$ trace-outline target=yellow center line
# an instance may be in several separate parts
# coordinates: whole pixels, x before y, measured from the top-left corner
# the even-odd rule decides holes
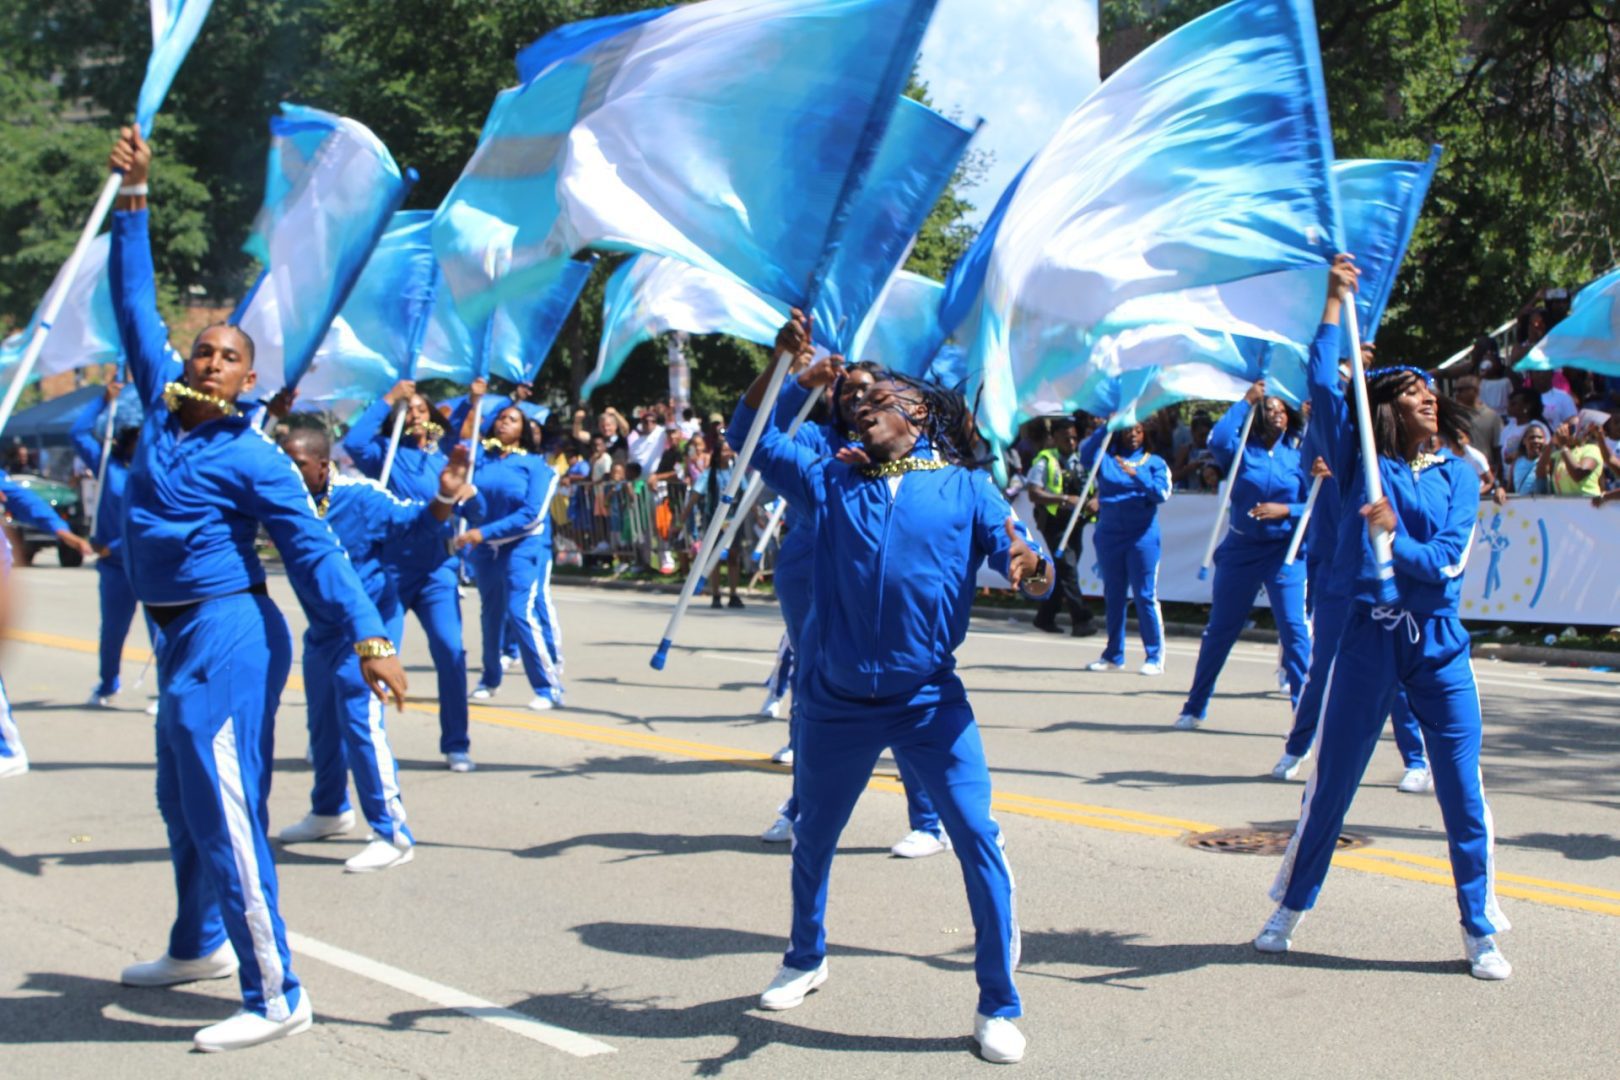
[[[479,723],[602,744],[776,773],[790,772],[759,751],[685,739],[494,706],[473,705],[470,716]],[[1167,838],[1218,830],[1219,826],[1199,821],[999,791],[992,795],[992,807],[998,812],[1108,831]],[[1584,885],[1500,872],[1496,873],[1496,891],[1500,895],[1552,907],[1620,917],[1620,892]],[[1397,879],[1454,888],[1449,862],[1443,858],[1378,848],[1360,848],[1336,853],[1334,866]],[[92,640],[10,627],[3,637],[30,644],[80,653],[96,654],[99,645]],[[867,790],[904,795],[904,787],[893,775],[874,774]],[[437,717],[436,701],[408,702],[407,711]],[[144,663],[150,656],[149,650],[127,646],[122,656],[128,661]],[[288,681],[289,690],[302,691],[302,679],[293,674]]]

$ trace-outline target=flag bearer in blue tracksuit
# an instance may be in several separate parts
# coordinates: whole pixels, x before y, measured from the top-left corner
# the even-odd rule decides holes
[[[809,417],[794,436],[795,442],[817,456],[830,458],[854,440],[849,438],[854,404],[882,369],[877,365],[864,362],[845,369],[840,362],[822,361],[786,382],[773,417],[778,430],[786,433],[810,394],[820,387],[832,396],[825,407],[826,424]],[[795,509],[795,519],[779,550],[773,581],[788,629],[791,671],[801,673],[793,643],[802,635],[813,608],[814,531],[807,526],[807,516]],[[894,856],[908,859],[925,858],[950,849],[951,843],[933,803],[904,750],[894,750],[894,759],[907,801],[909,833],[889,849]],[[779,809],[775,821],[760,837],[767,842],[788,842],[793,838],[792,825],[799,809],[796,790]],[[800,723],[799,694],[795,691],[790,712],[789,761]]]
[[[1327,678],[1317,738],[1318,763],[1302,799],[1301,817],[1271,892],[1279,906],[1254,941],[1260,951],[1286,952],[1304,912],[1315,906],[1346,815],[1396,693],[1402,688],[1423,731],[1446,832],[1467,960],[1475,978],[1504,980],[1512,973],[1493,936],[1510,927],[1494,896],[1493,820],[1483,792],[1479,762],[1482,722],[1467,633],[1458,616],[1462,577],[1473,540],[1479,497],[1477,477],[1470,464],[1446,451],[1429,452],[1437,434],[1449,438],[1466,427],[1465,415],[1455,403],[1434,393],[1427,373],[1407,367],[1378,368],[1368,375],[1373,434],[1385,498],[1368,504],[1354,410],[1332,393],[1338,379],[1340,292],[1354,287],[1357,273],[1348,256],[1339,256],[1331,273],[1329,298],[1310,359],[1314,423],[1321,425],[1344,512],[1331,573],[1351,598],[1342,636]],[[1371,529],[1393,534],[1396,602],[1384,604],[1379,594]]]
[[[60,542],[87,556],[92,552],[89,543],[72,532],[56,510],[34,493],[0,472],[0,496],[5,514],[17,524],[54,534]],[[29,769],[29,760],[17,729],[4,682],[0,679],[0,779],[25,774]],[[9,539],[0,530],[0,574],[9,574],[13,563],[13,554]]]
[[[1306,575],[1303,563],[1284,564],[1296,517],[1302,509],[1308,484],[1293,416],[1281,398],[1267,396],[1263,379],[1214,426],[1208,444],[1220,468],[1227,469],[1232,492],[1230,503],[1230,531],[1214,554],[1213,603],[1201,641],[1192,684],[1174,727],[1190,731],[1202,725],[1219,674],[1248,617],[1259,589],[1265,587],[1282,646],[1283,662],[1292,702],[1296,704],[1308,666],[1310,639],[1305,620]],[[1247,444],[1239,445],[1244,422],[1254,409],[1258,409]]]
[[[441,752],[452,772],[471,772],[466,655],[455,559],[442,537],[418,531],[389,542],[382,550],[383,565],[394,586],[400,603],[388,621],[389,636],[397,643],[403,640],[406,611],[413,613],[426,635],[437,678]],[[388,479],[388,491],[403,501],[429,503],[439,491],[440,479],[458,437],[441,426],[429,402],[416,391],[414,382],[404,380],[357,417],[341,444],[362,474],[380,480],[392,429],[387,423],[396,407],[406,408],[405,426]]]
[[[315,840],[348,832],[355,820],[347,798],[347,777],[352,770],[358,801],[372,832],[369,845],[345,863],[347,872],[373,872],[404,864],[413,858],[414,839],[407,825],[396,763],[384,728],[383,705],[366,684],[343,626],[318,607],[306,607],[310,624],[305,636],[303,658],[314,779],[311,814],[278,834],[284,844]],[[283,431],[279,442],[302,476],[317,509],[349,555],[368,594],[374,597],[386,624],[399,614],[399,598],[383,563],[387,549],[418,536],[443,548],[451,534],[446,524],[455,505],[465,498],[467,451],[458,449],[442,474],[434,496],[427,504],[399,500],[373,480],[344,477],[331,468],[329,435],[319,428],[294,428]]]
[[[1157,585],[1160,557],[1160,535],[1157,518],[1158,508],[1171,496],[1171,478],[1166,461],[1144,449],[1144,425],[1138,424],[1117,431],[1113,442],[1122,452],[1105,457],[1097,473],[1098,518],[1094,536],[1105,590],[1107,641],[1102,657],[1088,666],[1089,671],[1114,671],[1123,668],[1127,600],[1134,596],[1146,660],[1139,670],[1145,676],[1163,675],[1163,632]],[[1104,424],[1079,447],[1081,470],[1090,470],[1108,433]]]
[[[134,591],[158,626],[157,801],[167,827],[180,905],[164,957],[124,969],[121,979],[130,986],[161,986],[239,974],[243,1010],[197,1033],[194,1044],[204,1052],[242,1048],[303,1031],[313,1022],[309,995],[292,972],[267,831],[275,711],[291,664],[291,642],[285,621],[269,598],[254,541],[263,525],[281,553],[288,577],[305,603],[346,628],[366,685],[404,705],[405,675],[377,611],[337,539],[319,516],[294,466],[239,412],[235,401],[255,384],[252,341],[237,328],[218,324],[201,331],[183,361],[173,353],[157,306],[145,199],[150,152],[136,129],[125,128],[109,159],[125,177],[112,228],[109,278],[121,343],[147,414],[124,494],[125,557]]]
[[[543,458],[522,410],[511,404],[487,420],[488,437],[477,444],[474,486],[478,493],[462,507],[471,527],[454,540],[455,548],[472,548],[471,560],[480,592],[483,671],[472,698],[487,701],[501,685],[503,671],[501,661],[503,627],[516,641],[533,696],[527,707],[536,711],[550,710],[563,703],[563,690],[554,647],[538,612],[543,609],[554,625],[556,616],[549,596],[553,560],[551,503],[557,487],[557,476]]]
[[[990,806],[991,786],[979,734],[952,656],[965,636],[977,568],[985,559],[1028,593],[1044,596],[1052,586],[1052,565],[1024,540],[1009,507],[987,474],[965,467],[972,423],[960,394],[884,373],[861,395],[853,417],[862,446],[830,460],[794,443],[768,424],[753,462],[767,482],[802,512],[815,540],[812,614],[804,632],[801,729],[794,762],[800,803],[792,855],[793,917],[791,939],[782,967],[760,1000],[765,1009],[793,1008],[827,979],[824,915],[829,871],[839,835],[885,746],[906,753],[940,811],[961,863],[976,931],[979,998],[973,1031],[987,1060],[1020,1061],[1025,1040],[1012,1021],[1022,1012],[1012,976],[1019,956],[1012,881]],[[740,403],[728,431],[739,443],[762,404],[768,378],[762,374]],[[809,337],[803,317],[796,312],[783,337]]]
[[[99,556],[97,564],[101,625],[99,648],[99,680],[88,703],[111,708],[121,687],[120,672],[123,649],[138,605],[123,560],[122,516],[125,484],[139,433],[139,423],[122,426],[115,431],[98,498],[96,526],[90,542]],[[123,384],[110,381],[104,396],[91,400],[77,417],[70,433],[77,455],[92,469],[102,472],[102,456],[107,445],[95,434],[101,418],[107,415],[109,423],[118,423],[117,403]]]

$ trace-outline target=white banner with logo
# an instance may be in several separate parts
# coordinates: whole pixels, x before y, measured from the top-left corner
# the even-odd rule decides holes
[[[1504,508],[1483,502],[1463,585],[1463,618],[1481,621],[1620,626],[1620,504],[1595,509],[1585,497],[1512,498]],[[1209,604],[1212,583],[1198,580],[1198,570],[1218,500],[1213,495],[1177,493],[1160,511],[1162,557],[1158,588],[1161,601]],[[1083,541],[1080,584],[1086,596],[1102,596],[1102,586],[1089,527]],[[1013,506],[1033,532],[1035,516],[1026,496],[1020,495]],[[980,585],[1006,588],[1006,580],[985,568],[980,575]],[[1256,604],[1267,603],[1262,589]]]

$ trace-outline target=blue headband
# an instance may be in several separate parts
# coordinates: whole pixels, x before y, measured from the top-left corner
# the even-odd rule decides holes
[[[1376,368],[1366,373],[1369,379],[1382,377],[1394,374],[1405,373],[1418,377],[1432,390],[1434,383],[1432,374],[1426,370],[1410,366],[1401,365]]]

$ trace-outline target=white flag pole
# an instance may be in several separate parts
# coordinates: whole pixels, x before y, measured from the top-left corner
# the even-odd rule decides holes
[[[1375,503],[1384,497],[1375,442],[1372,427],[1371,410],[1361,349],[1358,315],[1353,295],[1347,290],[1341,295],[1344,322],[1349,338],[1352,369],[1352,381],[1358,418],[1358,432],[1368,500]],[[1393,557],[1393,539],[1389,533],[1379,530],[1372,535],[1380,600],[1386,604],[1397,603],[1399,598],[1395,587]]]
[[[725,523],[725,509],[732,505],[746,475],[748,464],[760,439],[792,360],[792,354],[782,350],[776,356],[764,396],[735,463],[728,483],[717,508],[707,524],[698,552],[685,582],[678,602],[650,664],[656,670],[663,670],[669,650],[697,588],[708,553],[714,550]]]
[[[1114,432],[1110,430],[1106,435],[1098,451],[1081,492],[1077,503],[1070,515],[1064,531],[1059,542],[1057,551],[1050,553],[1054,560],[1059,559],[1066,550],[1070,539],[1082,516],[1085,504],[1093,488],[1103,460],[1111,443]]]
[[[1284,560],[1284,565],[1293,565],[1297,559],[1314,506],[1323,484],[1323,477],[1317,476],[1313,480],[1304,508]]]
[[[378,483],[386,489],[402,437],[406,418],[409,410],[409,401],[395,404],[395,416],[390,439]]]
[[[1220,538],[1222,528],[1227,518],[1235,482],[1242,465],[1243,457],[1256,415],[1264,405],[1264,399],[1251,406],[1245,419],[1232,462],[1220,488],[1218,510],[1213,522],[1210,535],[1198,573],[1198,580],[1206,580],[1213,562],[1214,553]]]
[[[116,397],[111,400],[106,411],[106,428],[103,439],[100,459],[97,465],[96,488],[96,495],[89,519],[89,534],[94,537],[98,524],[102,506],[105,481],[113,445],[118,401]],[[123,382],[125,374],[121,364],[118,381]]]
[[[0,432],[8,424],[21,394],[31,376],[44,347],[48,334],[66,300],[70,287],[122,184],[122,174],[115,172],[108,175],[74,248],[58,275],[59,286],[47,294],[35,332],[30,338],[0,407]]]

